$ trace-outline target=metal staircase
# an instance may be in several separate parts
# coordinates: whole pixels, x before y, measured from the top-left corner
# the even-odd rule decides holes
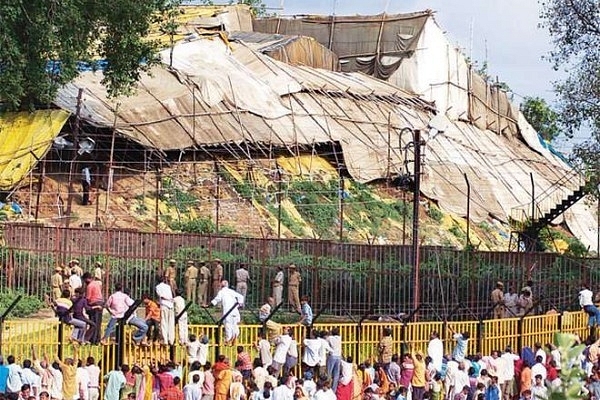
[[[556,182],[555,182],[543,192],[533,199],[531,203],[514,208],[511,213],[511,217],[517,238],[518,246],[520,250],[529,251],[539,251],[543,250],[540,239],[540,234],[543,228],[547,226],[554,220],[589,193],[584,177],[579,170],[574,168],[569,171]],[[511,242],[514,235],[511,234]]]

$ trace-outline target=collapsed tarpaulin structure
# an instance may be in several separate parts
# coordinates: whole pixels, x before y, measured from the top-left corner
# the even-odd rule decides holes
[[[513,193],[519,204],[512,207],[510,216],[521,221],[537,217],[561,202],[569,194],[577,190],[582,178],[571,172],[563,157],[541,143],[537,134],[510,100],[508,95],[497,82],[489,82],[475,72],[461,51],[449,41],[435,20],[433,11],[427,10],[422,12],[393,15],[383,14],[372,16],[304,16],[287,18],[277,17],[253,20],[254,31],[273,34],[314,36],[322,45],[338,54],[342,71],[360,71],[388,81],[394,85],[419,95],[435,104],[437,110],[455,121],[464,121],[477,128],[476,135],[490,131],[509,139],[513,146],[519,140],[528,146],[527,152],[535,151],[565,174],[554,185],[548,186],[542,181],[550,177],[541,171],[521,171],[522,182]],[[563,217],[572,232],[593,250],[597,247],[597,218],[591,216],[594,212],[584,201],[579,201],[554,222],[561,222]],[[503,180],[505,171],[493,161],[503,153],[497,153],[497,146],[477,148],[490,159],[477,168],[457,147],[455,170],[449,176],[456,195],[451,198],[458,201],[464,185],[461,175],[468,170],[461,163],[476,167],[474,173],[483,169]],[[439,201],[443,208],[450,208],[464,216],[464,206],[439,196],[447,191],[434,193],[425,181],[424,193]],[[530,211],[532,187],[526,184],[530,179],[529,173],[533,174],[537,192],[542,198],[534,200],[536,211]],[[462,136],[462,141],[478,140],[465,131],[468,136]],[[514,154],[514,158],[523,156],[533,163],[535,159],[525,154]],[[506,201],[500,196],[499,202],[513,205],[512,200]],[[484,143],[471,143],[478,146]]]
[[[70,113],[62,110],[44,110],[31,113],[25,112],[0,114],[0,191],[9,191],[17,185],[47,153],[69,117]]]
[[[287,149],[293,156],[297,145],[307,150],[316,144],[329,143],[340,148],[344,165],[355,180],[365,182],[403,174],[408,165],[403,150],[409,138],[399,141],[399,133],[405,127],[428,130],[428,123],[435,113],[434,104],[386,82],[361,73],[345,73],[284,64],[251,49],[243,43],[226,42],[218,36],[179,44],[174,47],[172,69],[158,66],[140,81],[135,96],[110,102],[101,84],[102,74],[87,73],[61,90],[56,100],[57,106],[75,112],[78,89],[84,88],[80,118],[87,123],[98,127],[115,128],[118,134],[143,146],[161,151],[196,148],[208,151],[216,146],[228,149],[233,157],[245,159],[258,156],[250,152],[249,144],[267,157],[271,147]],[[490,130],[481,130],[468,122],[456,120],[443,132],[427,140],[422,193],[438,202],[441,208],[465,216],[466,192],[464,173],[470,179],[473,190],[470,218],[480,222],[490,216],[506,222],[514,207],[528,201],[530,194],[529,173],[535,174],[539,192],[548,189],[570,169],[559,158],[549,158],[535,151],[519,137],[500,135]],[[554,194],[557,199],[570,190],[566,185],[563,192]],[[167,59],[169,52],[165,51],[162,56]]]

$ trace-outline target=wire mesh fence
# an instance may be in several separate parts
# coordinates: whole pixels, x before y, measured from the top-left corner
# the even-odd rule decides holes
[[[337,316],[360,315],[396,317],[413,312],[415,304],[419,304],[419,317],[431,319],[491,319],[490,294],[498,281],[504,282],[506,291],[518,292],[531,279],[536,312],[578,309],[577,294],[582,281],[594,286],[600,282],[599,259],[575,259],[549,253],[476,252],[436,247],[421,247],[418,279],[419,298],[415,299],[415,273],[414,258],[410,246],[369,245],[313,240],[265,239],[185,234],[151,233],[117,230],[47,227],[36,225],[6,224],[3,231],[2,264],[2,282],[4,286],[39,296],[50,292],[50,280],[54,267],[65,264],[72,258],[78,259],[85,270],[91,270],[96,262],[101,262],[106,270],[104,288],[108,293],[116,283],[122,283],[138,298],[145,292],[152,292],[157,279],[170,258],[177,261],[177,284],[183,288],[186,260],[206,261],[211,268],[216,257],[222,260],[225,279],[235,284],[235,272],[242,264],[248,267],[250,279],[246,303],[249,308],[258,308],[272,292],[272,283],[279,266],[285,270],[284,301],[288,278],[287,266],[292,263],[298,267],[302,278],[300,293],[310,296],[313,309]]]

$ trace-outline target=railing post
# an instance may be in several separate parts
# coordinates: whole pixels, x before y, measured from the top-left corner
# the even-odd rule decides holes
[[[476,346],[477,353],[482,353],[484,334],[484,321],[483,319],[479,319],[476,332],[477,337],[477,341]]]
[[[520,354],[523,347],[523,325],[524,317],[520,317],[518,321],[517,326],[517,346],[519,353]]]
[[[63,359],[63,347],[64,327],[64,323],[60,321],[59,322],[57,336],[58,334],[58,345],[57,354],[58,358]]]
[[[125,326],[129,318],[141,304],[141,300],[136,300],[129,308],[121,319],[117,322],[116,331],[116,343],[117,349],[114,368],[118,370],[123,363],[125,352]]]
[[[3,349],[3,341],[4,323],[8,314],[11,312],[21,299],[23,297],[20,295],[18,295],[4,312],[0,316],[0,354],[4,354]]]

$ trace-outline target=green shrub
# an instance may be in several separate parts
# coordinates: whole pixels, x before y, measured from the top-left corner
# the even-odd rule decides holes
[[[24,294],[22,291],[17,291],[9,289],[3,289],[0,293],[0,313],[3,313],[20,294],[22,297],[13,310],[10,312],[9,317],[26,317],[39,311],[45,307],[43,302],[37,297]]]
[[[437,222],[441,222],[444,216],[443,212],[439,209],[436,207],[432,206],[428,209],[427,213],[430,218]]]

